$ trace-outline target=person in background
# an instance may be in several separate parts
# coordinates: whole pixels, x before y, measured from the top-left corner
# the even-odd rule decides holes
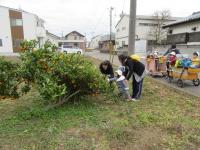
[[[126,56],[122,54],[123,55],[119,55],[118,58],[122,65],[128,68],[128,74],[126,76],[126,80],[128,80],[132,77],[133,80],[132,85],[132,90],[133,88],[132,95],[132,100],[135,101],[139,100],[141,96],[142,92],[143,82],[143,80],[146,74],[145,67],[145,65],[139,61],[135,60],[134,60],[130,57]]]
[[[110,79],[114,78],[114,74],[112,64],[111,65],[110,61],[106,60],[102,62],[99,67],[101,73],[105,75]]]
[[[170,65],[174,66],[176,62],[177,56],[176,58],[176,53],[175,52],[171,52],[169,57]]]
[[[167,56],[166,67],[167,65],[167,74],[169,78],[170,66],[170,55],[173,51],[175,54],[175,55],[180,54],[180,51],[177,49],[175,44],[174,43],[171,47],[171,48],[168,49],[164,55],[165,56]]]
[[[178,49],[177,49],[175,44],[174,43],[171,47],[171,48],[168,49],[164,55],[165,56],[169,56],[171,54],[169,53],[175,52],[176,55],[181,53],[180,52]]]
[[[199,56],[200,56],[199,52],[194,52],[193,55],[192,59],[192,63],[191,68],[200,68],[200,60]]]

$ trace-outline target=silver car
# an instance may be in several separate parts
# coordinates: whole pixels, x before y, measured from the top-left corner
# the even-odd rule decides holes
[[[61,52],[68,53],[74,53],[79,54],[83,54],[83,50],[77,47],[75,47],[67,45],[61,45],[63,46],[59,48]]]

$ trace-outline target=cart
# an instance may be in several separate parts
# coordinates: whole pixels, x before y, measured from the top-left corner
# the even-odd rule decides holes
[[[184,86],[184,80],[187,80],[192,81],[194,86],[199,86],[200,84],[200,80],[198,75],[200,72],[200,68],[178,68],[172,67],[174,68],[170,68],[169,73],[169,78],[168,76],[169,82],[172,82],[173,79],[178,79],[177,82],[177,86],[183,88]]]
[[[167,70],[166,65],[166,57],[160,56],[162,57],[155,57],[147,58],[146,61],[146,67],[150,75],[154,77],[155,76],[166,76],[167,72],[165,71]]]

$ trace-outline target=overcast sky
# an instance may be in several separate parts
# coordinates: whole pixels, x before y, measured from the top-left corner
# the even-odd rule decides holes
[[[109,32],[109,7],[112,6],[115,8],[113,12],[113,27],[119,19],[119,15],[123,10],[125,13],[129,13],[129,6],[130,0],[0,0],[0,5],[1,5],[13,8],[20,8],[26,11],[37,14],[39,17],[43,18],[46,22],[45,27],[51,32],[57,35],[61,36],[62,31],[64,35],[71,31],[76,30],[89,37],[99,34],[104,34]],[[139,15],[152,15],[155,11],[167,9],[171,11],[172,16],[179,17],[185,17],[190,15],[196,11],[200,11],[200,0],[138,0],[137,13]]]

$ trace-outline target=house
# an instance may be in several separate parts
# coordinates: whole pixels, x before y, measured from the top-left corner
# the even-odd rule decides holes
[[[60,39],[60,37],[58,37],[58,36],[54,34],[49,32],[50,31],[46,31],[46,41],[50,41],[51,43],[56,45],[58,48],[58,43]]]
[[[59,46],[64,45],[72,46],[73,47],[77,47],[84,50],[86,49],[86,43],[85,36],[80,33],[76,31],[73,31],[71,32],[64,37],[60,38],[59,42]]]
[[[46,31],[44,25],[45,21],[37,16],[37,15],[21,10],[0,6],[0,20],[1,24],[0,33],[0,53],[19,53],[20,51],[20,43],[24,40],[31,40],[35,39],[39,41],[39,45],[40,47],[44,44],[46,36]]]
[[[90,48],[95,49],[99,49],[99,42],[101,41],[102,35],[98,35],[92,38],[90,43],[89,46]]]
[[[156,17],[152,16],[149,16],[139,15],[135,18],[137,19],[136,22],[136,45],[140,46],[141,48],[140,43],[148,44],[148,43],[152,43],[155,39],[151,32],[152,28],[158,25],[158,20]],[[116,28],[116,48],[119,49],[126,49],[128,48],[128,44],[129,26],[129,15],[123,14],[122,14],[120,19],[115,28]],[[181,18],[170,17],[172,18],[165,20],[165,23],[168,23],[173,22]],[[139,44],[137,44],[138,42]],[[143,45],[142,47],[144,47]]]
[[[178,44],[186,47],[190,46],[191,48],[193,47],[200,48],[200,12],[195,12],[190,16],[183,19],[170,24],[164,25],[163,28],[168,30],[167,40],[168,44]]]
[[[109,52],[110,46],[110,37],[111,39],[112,45],[115,45],[115,34],[112,34],[111,38],[110,35],[111,34],[106,34],[108,35],[102,35],[100,40],[99,43],[99,50],[102,52]]]

